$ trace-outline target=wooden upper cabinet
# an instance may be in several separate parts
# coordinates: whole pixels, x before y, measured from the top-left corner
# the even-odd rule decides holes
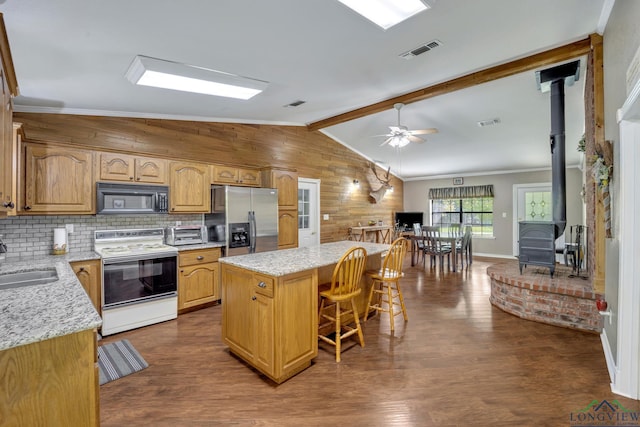
[[[211,186],[211,182],[209,170],[209,165],[197,163],[175,161],[170,163],[170,213],[206,213],[210,211]]]
[[[17,186],[17,167],[18,149],[14,138],[13,121],[12,98],[19,95],[18,86],[13,61],[3,17],[0,12],[0,88],[2,100],[0,106],[0,216],[17,214]]]
[[[94,205],[95,191],[93,176],[93,156],[91,151],[53,145],[25,144],[25,180],[24,185],[25,195],[23,208],[24,213],[43,213],[50,214],[57,213],[90,214],[95,213]]]
[[[261,184],[261,176],[260,171],[251,169],[238,168],[215,165],[211,167],[212,171],[211,175],[213,184],[223,184],[245,186],[252,186],[259,187]]]
[[[115,153],[99,153],[99,180],[104,181],[120,181],[161,184],[166,184],[167,166],[167,161],[163,159],[144,157]]]
[[[16,172],[16,164],[17,155],[14,137],[12,118],[12,109],[11,96],[5,76],[4,70],[1,66],[0,61],[0,77],[2,89],[2,101],[0,115],[0,212],[5,213],[15,213],[16,194],[15,192]]]
[[[278,189],[278,204],[280,209],[293,209],[297,210],[298,206],[298,175],[296,172],[280,170],[271,170],[271,183],[270,187]]]

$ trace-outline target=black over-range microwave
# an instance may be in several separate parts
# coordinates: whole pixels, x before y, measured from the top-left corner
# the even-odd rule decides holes
[[[169,190],[167,186],[118,183],[111,183],[97,182],[97,214],[137,214],[160,213],[168,213],[168,198]]]

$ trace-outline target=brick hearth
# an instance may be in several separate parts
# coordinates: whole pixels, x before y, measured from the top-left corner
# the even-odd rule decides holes
[[[561,264],[556,264],[554,277],[550,278],[549,269],[542,267],[528,266],[523,269],[523,274],[520,274],[517,260],[506,260],[487,267],[487,273],[491,279],[491,291],[490,302],[497,307],[509,313],[525,319],[553,325],[599,333],[602,327],[602,318],[596,307],[595,300],[601,296],[593,291],[593,287],[590,279],[574,278],[568,276],[572,273],[571,268]]]

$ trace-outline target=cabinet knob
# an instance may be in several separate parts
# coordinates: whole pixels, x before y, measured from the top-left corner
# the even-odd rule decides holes
[[[131,180],[135,179],[131,176],[128,178]]]
[[[252,301],[258,300],[257,299],[257,298],[255,295],[253,297],[252,295],[252,299],[251,297]]]
[[[31,206],[27,205],[25,205],[24,208],[24,210],[30,210],[31,208]]]
[[[182,269],[179,271],[182,273],[184,273],[184,270]]]
[[[11,202],[7,202],[3,203],[3,207],[12,209],[16,206],[15,205],[14,203],[10,201]]]
[[[84,272],[85,270],[85,268],[84,267],[80,267],[79,270],[79,272]]]
[[[197,259],[198,260],[200,261],[204,259],[204,257],[202,256],[198,256]]]
[[[267,286],[268,285],[264,282],[262,281],[258,283],[258,287],[262,288],[266,288]]]

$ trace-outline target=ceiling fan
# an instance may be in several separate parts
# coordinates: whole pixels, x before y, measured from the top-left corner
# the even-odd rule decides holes
[[[387,144],[393,147],[401,148],[407,145],[411,142],[421,143],[425,142],[425,139],[415,135],[421,135],[437,133],[439,131],[435,128],[431,128],[419,130],[409,130],[407,127],[400,124],[400,111],[404,104],[402,103],[396,103],[394,106],[398,113],[398,126],[389,126],[390,133],[383,135],[389,137],[380,145],[383,146]]]

